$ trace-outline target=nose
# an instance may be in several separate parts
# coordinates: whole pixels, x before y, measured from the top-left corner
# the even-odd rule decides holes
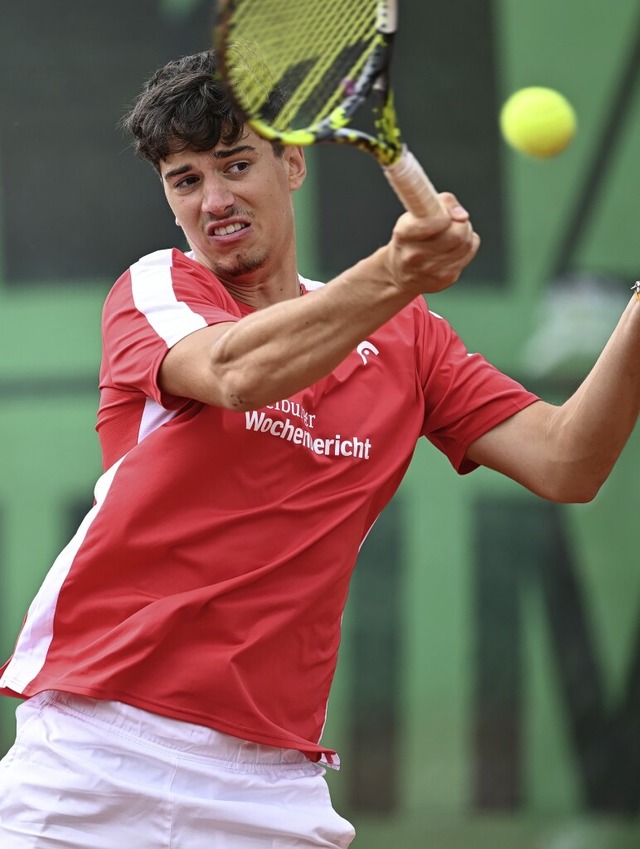
[[[217,217],[223,217],[235,203],[235,197],[228,184],[218,175],[209,175],[205,182],[202,198],[202,205],[203,211]]]

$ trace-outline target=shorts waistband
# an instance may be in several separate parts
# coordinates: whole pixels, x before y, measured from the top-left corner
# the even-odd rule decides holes
[[[251,764],[300,766],[312,764],[304,754],[296,750],[274,747],[241,739],[205,726],[155,714],[122,702],[96,699],[60,691],[46,691],[28,700],[41,706],[51,705],[64,712],[85,718],[89,723],[107,728],[140,743],[145,743],[169,749],[180,755],[247,765]]]

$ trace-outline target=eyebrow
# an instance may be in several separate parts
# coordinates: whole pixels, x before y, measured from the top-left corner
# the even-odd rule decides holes
[[[214,159],[219,160],[227,159],[236,155],[248,152],[255,152],[256,148],[251,145],[240,145],[233,148],[224,148],[213,152]],[[164,180],[167,181],[190,171],[193,167],[189,162],[170,170],[164,174]]]

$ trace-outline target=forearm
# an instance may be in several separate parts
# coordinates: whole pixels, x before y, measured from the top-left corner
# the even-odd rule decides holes
[[[427,219],[416,219],[405,213],[396,223],[390,242],[340,275],[326,286],[301,297],[283,296],[268,279],[263,289],[271,296],[269,302],[239,321],[205,328],[182,339],[167,354],[160,369],[159,382],[163,392],[239,411],[258,408],[291,395],[330,373],[357,345],[419,295],[440,291],[452,285],[475,255],[480,242],[465,213],[452,195],[441,195],[451,214]]]
[[[469,446],[467,457],[477,463],[487,466],[514,479],[541,497],[558,502],[584,502],[592,500],[611,471],[635,425],[640,409],[640,303],[634,298],[626,309],[608,343],[590,373],[573,395],[562,406],[554,406],[543,401],[529,405],[486,433]]]
[[[211,366],[221,390],[220,404],[239,410],[256,408],[288,396],[327,375],[362,341],[420,294],[440,291],[452,285],[477,252],[480,241],[470,224],[466,211],[459,206],[453,195],[443,194],[441,198],[449,210],[449,214],[422,220],[403,214],[396,224],[390,242],[346,271],[325,287],[304,297],[287,300],[258,311],[229,329],[217,341],[212,351]]]
[[[635,297],[629,303],[608,343],[590,373],[572,397],[555,412],[550,421],[549,437],[556,446],[555,450],[560,465],[566,464],[570,476],[574,477],[577,484],[593,490],[592,497],[608,476],[635,426],[640,410],[640,304]]]
[[[385,263],[375,254],[354,266],[321,289],[299,298],[285,301],[255,312],[230,327],[212,346],[210,365],[220,391],[222,405],[237,410],[254,409],[287,397],[330,373],[358,344],[410,302],[416,295],[398,289],[385,274]]]

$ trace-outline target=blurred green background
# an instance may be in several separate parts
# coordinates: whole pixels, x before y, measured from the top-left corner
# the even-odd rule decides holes
[[[450,849],[637,849],[640,838],[640,571],[635,550],[640,444],[636,433],[595,502],[578,506],[549,505],[485,469],[460,479],[427,443],[420,445],[406,481],[364,546],[345,620],[343,647],[324,739],[342,753],[343,769],[329,777],[335,804],[359,829],[355,845],[375,849],[396,845]],[[640,16],[637,0],[494,0],[462,0],[444,5],[402,0],[395,75],[399,113],[405,136],[440,188],[454,191],[471,212],[484,242],[477,260],[453,289],[433,299],[431,306],[450,320],[468,344],[551,401],[563,401],[587,371],[617,320],[639,271],[637,199],[640,192]],[[0,650],[8,656],[28,603],[47,569],[89,506],[101,463],[94,431],[101,303],[116,277],[143,253],[180,242],[152,168],[135,160],[116,124],[146,77],[168,58],[208,47],[212,6],[199,0],[24,1],[5,5],[0,43]],[[375,164],[358,152],[326,146],[309,152],[310,178],[296,199],[303,275],[324,279],[384,241],[400,209]],[[498,110],[510,92],[527,85],[548,85],[565,93],[577,111],[580,130],[570,149],[552,161],[529,160],[505,147],[498,134]],[[0,749],[12,744],[14,702],[2,700]]]

